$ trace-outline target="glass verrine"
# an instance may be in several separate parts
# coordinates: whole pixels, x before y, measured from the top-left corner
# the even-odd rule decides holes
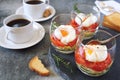
[[[71,13],[73,14],[74,13],[78,15],[76,18],[75,17],[75,20],[76,24],[80,25],[78,24],[81,23],[80,21],[79,23],[79,18],[77,18],[78,17],[80,17],[82,19],[82,29],[84,32],[84,39],[88,39],[92,37],[97,31],[100,23],[100,12],[98,8],[96,6],[88,4],[76,4],[75,3],[74,8]]]
[[[56,16],[52,19],[50,29],[50,37],[51,43],[57,51],[61,52],[62,53],[68,54],[73,52],[75,50],[76,44],[80,31],[80,25],[76,27],[73,26],[76,25],[73,20],[75,16],[76,15],[66,14],[60,14]]]
[[[116,47],[116,40],[115,38],[112,40],[104,44],[101,44],[97,42],[93,41],[93,42],[88,44],[89,41],[94,40],[99,40],[101,41],[109,38],[113,36],[108,32],[103,30],[98,30],[98,32],[96,32],[96,36],[95,34],[91,39],[83,40],[79,40],[77,44],[77,47],[75,51],[75,61],[77,65],[80,70],[81,71],[86,74],[90,76],[100,76],[106,73],[110,68],[114,60],[115,53]]]

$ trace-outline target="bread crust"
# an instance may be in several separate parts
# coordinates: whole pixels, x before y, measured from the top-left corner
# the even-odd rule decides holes
[[[113,13],[107,16],[104,16],[103,23],[101,24],[105,27],[107,27],[120,32],[120,13],[116,12]]]
[[[44,65],[38,57],[39,56],[36,56],[32,58],[29,62],[29,69],[36,72],[40,75],[44,76],[48,76],[50,73],[50,72],[47,68],[46,69]]]

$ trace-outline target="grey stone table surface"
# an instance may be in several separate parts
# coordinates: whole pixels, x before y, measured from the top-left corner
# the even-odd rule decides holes
[[[24,49],[16,50],[8,49],[1,47],[0,48],[0,80],[65,80],[60,76],[59,76],[57,72],[54,70],[54,66],[53,66],[50,64],[49,63],[48,56],[47,56],[49,49],[50,45],[49,34],[49,30],[51,19],[49,19],[49,20],[41,22],[38,22],[44,26],[46,32],[44,38],[37,44],[31,47]],[[3,25],[3,19],[8,16],[15,13],[16,10],[21,6],[22,6],[22,0],[0,0],[0,27],[4,26]],[[55,16],[56,15],[60,13],[69,13],[74,3],[84,3],[93,4],[94,6],[94,1],[96,0],[50,0],[50,5],[51,5],[55,8],[56,12]],[[37,74],[36,73],[31,71],[28,67],[28,63],[30,59],[38,54],[39,57],[47,67],[48,68],[49,68],[51,72],[50,76],[46,77],[41,76]]]

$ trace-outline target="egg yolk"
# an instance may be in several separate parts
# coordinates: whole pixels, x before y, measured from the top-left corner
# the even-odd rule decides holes
[[[91,55],[93,51],[90,49],[88,49],[88,54],[90,54]]]
[[[68,32],[66,30],[62,29],[60,31],[63,37],[67,36],[68,34]]]

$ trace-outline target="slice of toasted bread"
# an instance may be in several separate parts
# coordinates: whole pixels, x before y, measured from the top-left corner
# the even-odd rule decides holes
[[[114,26],[108,22],[105,22],[105,20],[102,24],[103,26],[109,28],[120,32],[120,28],[118,26]]]
[[[29,67],[31,70],[36,72],[40,75],[44,76],[48,76],[50,73],[48,69],[46,68],[45,67],[41,61],[38,57],[39,56],[36,56],[32,58],[29,63]]]
[[[120,17],[120,13],[114,12],[116,13],[110,14],[112,15],[104,16],[104,17],[102,25],[105,27],[107,27],[120,32]],[[118,15],[119,17],[117,17]]]
[[[43,17],[47,17],[51,15],[51,10],[50,9],[46,9],[43,14]]]
[[[115,26],[119,26],[120,28],[120,13],[116,12],[113,13],[109,15],[104,17],[106,21]]]

